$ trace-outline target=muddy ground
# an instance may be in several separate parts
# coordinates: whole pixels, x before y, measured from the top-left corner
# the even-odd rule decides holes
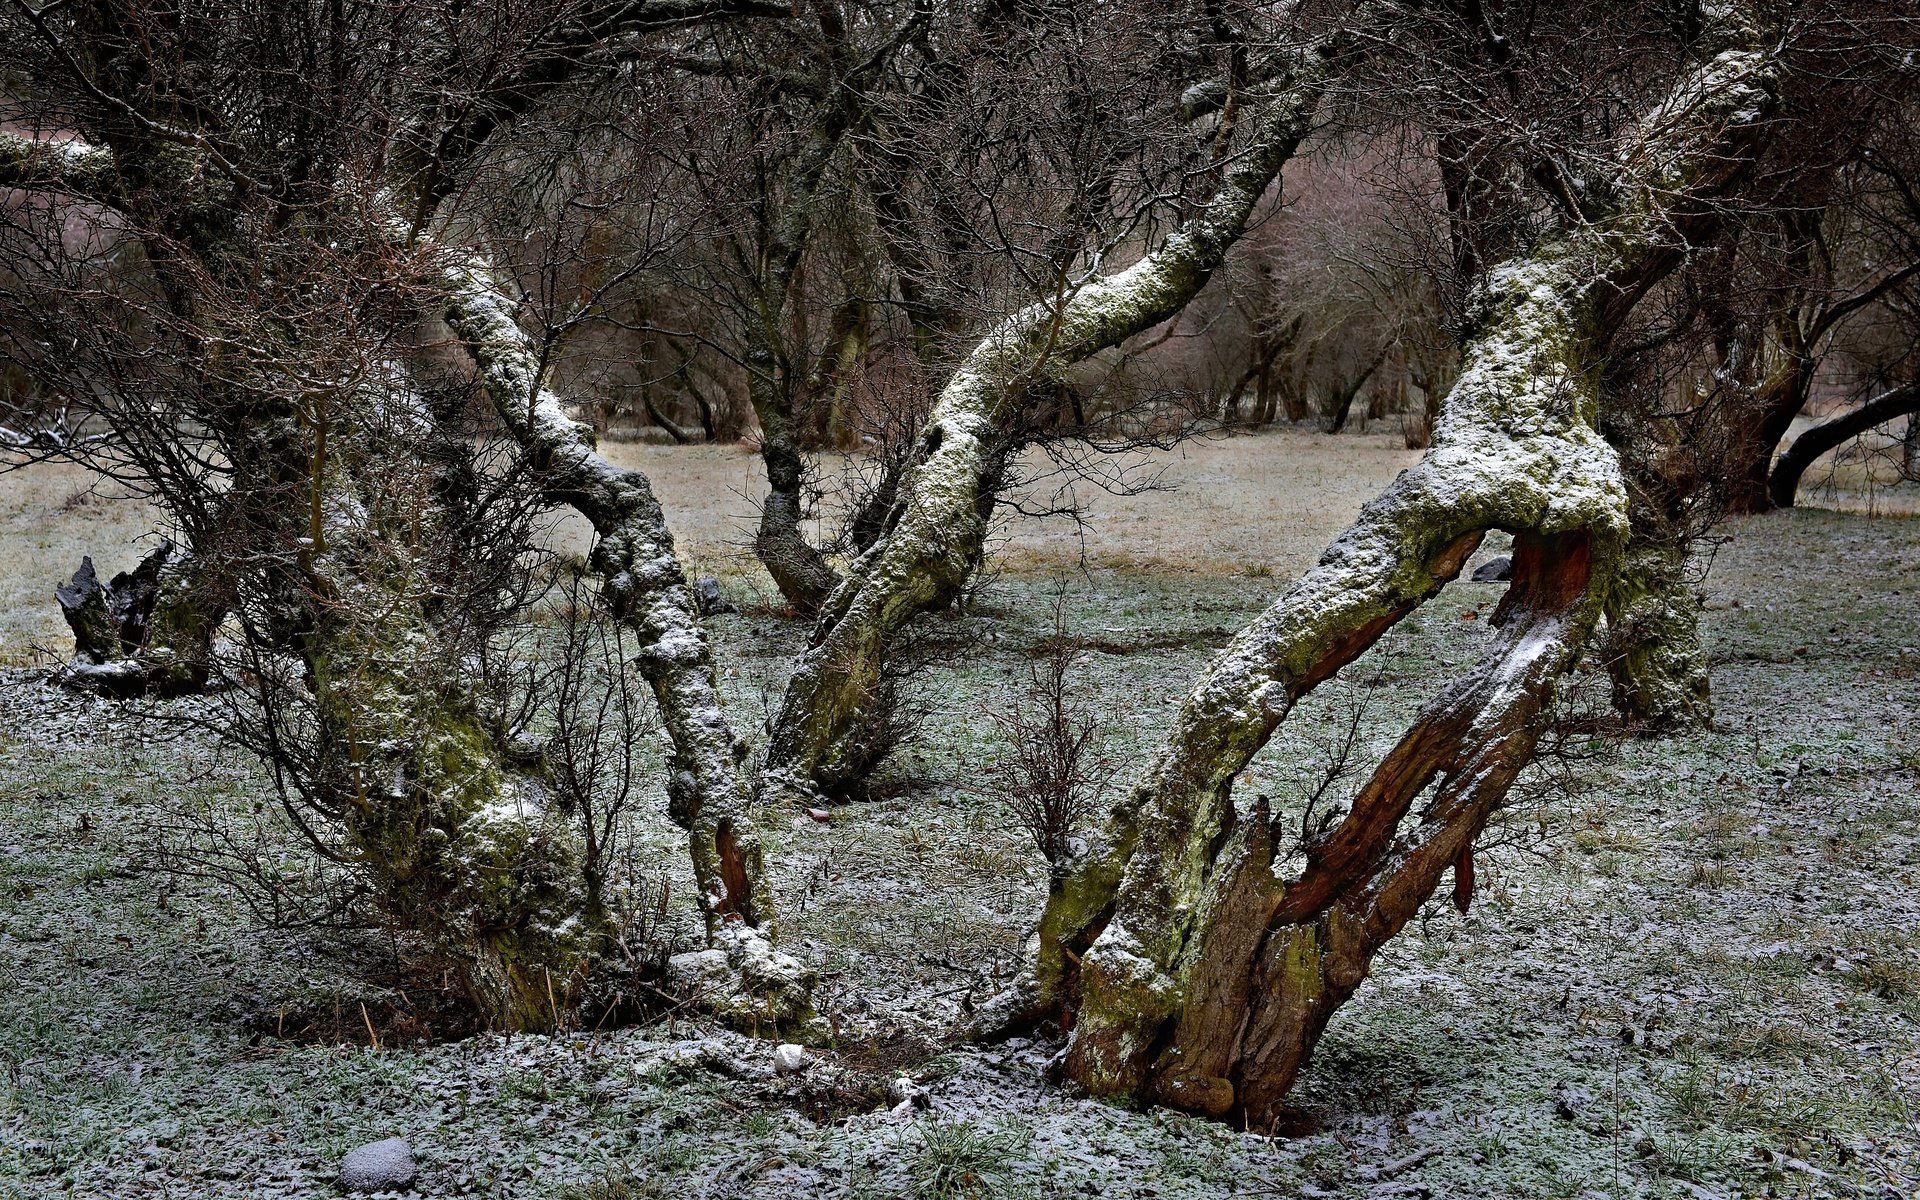
[[[981,775],[1005,745],[984,711],[1006,705],[1049,624],[1056,589],[1086,653],[1075,678],[1125,781],[1204,662],[1410,457],[1393,438],[1281,434],[1198,445],[1166,460],[1172,495],[1099,500],[1087,541],[1062,523],[1011,529],[998,573],[965,613],[931,622],[951,648],[919,684],[924,733],[882,777],[879,797],[816,822],[795,809],[763,811],[788,947],[820,967],[832,1039],[800,1077],[773,1077],[770,1043],[720,1032],[690,1016],[557,1038],[420,1038],[378,938],[265,932],[232,890],[165,871],[155,849],[188,812],[275,837],[272,793],[259,767],[188,727],[42,687],[32,643],[58,646],[46,580],[82,547],[123,568],[150,520],[135,500],[73,499],[80,481],[50,469],[0,478],[0,570],[7,666],[0,692],[0,1197],[330,1195],[344,1150],[394,1133],[409,1137],[421,1166],[419,1194],[536,1197],[1239,1197],[1920,1196],[1920,520],[1807,509],[1729,524],[1705,586],[1719,721],[1711,733],[1604,747],[1544,764],[1494,829],[1470,914],[1437,904],[1393,944],[1332,1028],[1298,1089],[1299,1119],[1270,1134],[1080,1101],[1043,1082],[1047,1041],[977,1048],[953,1040],[968,1011],[1003,979],[1045,892],[1045,873]],[[1309,785],[1350,720],[1377,755],[1410,711],[1474,656],[1499,585],[1460,583],[1302,708],[1240,789],[1285,803]],[[733,449],[621,448],[652,471],[692,559],[719,573],[748,612],[714,622],[737,720],[756,728],[804,631],[770,611],[740,552],[753,460]],[[670,922],[690,928],[677,840],[653,800],[632,832],[641,863],[666,873]],[[885,1082],[905,1072],[927,1100],[895,1112]],[[1593,705],[1591,675],[1570,703]]]

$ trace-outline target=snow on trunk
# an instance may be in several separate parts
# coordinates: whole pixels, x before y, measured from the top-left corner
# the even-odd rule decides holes
[[[1443,406],[1428,453],[1371,503],[1313,567],[1231,642],[1189,694],[1157,758],[1076,869],[1054,886],[1026,973],[984,1015],[985,1031],[1056,1018],[1072,1030],[1065,1073],[1096,1095],[1127,1103],[1158,1103],[1259,1125],[1271,1121],[1330,1017],[1366,976],[1372,957],[1453,869],[1457,904],[1471,903],[1473,839],[1532,754],[1556,683],[1584,647],[1625,563],[1629,500],[1618,455],[1596,431],[1600,369],[1609,339],[1634,298],[1675,263],[1704,204],[1751,161],[1776,93],[1778,64],[1765,33],[1739,6],[1712,13],[1706,53],[1642,125],[1620,160],[1621,207],[1608,219],[1576,227],[1487,275],[1462,373]],[[1338,826],[1298,846],[1275,844],[1288,824],[1236,810],[1231,785],[1297,702],[1455,577],[1487,529],[1515,534],[1513,583],[1497,614],[1501,627],[1479,666],[1429,704],[1367,782]],[[1297,850],[1305,860],[1296,878],[1281,880],[1271,867]]]
[[[1265,192],[1310,128],[1321,97],[1355,54],[1360,40],[1348,30],[1304,48],[1296,63],[1265,92],[1251,139],[1203,210],[1156,249],[1126,269],[1029,306],[1001,322],[969,354],[937,396],[880,539],[851,564],[847,577],[829,596],[786,690],[769,745],[766,766],[769,779],[804,792],[836,791],[861,778],[884,739],[887,660],[900,632],[912,618],[950,603],[980,562],[1012,425],[1028,392],[1066,368],[1175,316],[1200,291],[1243,230]],[[1368,5],[1360,21],[1377,21],[1379,6]]]
[[[480,369],[482,386],[498,417],[535,463],[547,494],[586,516],[598,536],[590,558],[611,613],[642,634],[641,667],[657,698],[671,746],[668,788],[671,815],[689,834],[703,908],[714,927],[731,915],[754,927],[771,927],[773,909],[761,869],[759,841],[748,816],[749,793],[741,767],[745,746],[735,736],[723,710],[712,652],[661,508],[642,472],[616,467],[594,451],[591,428],[571,418],[538,376],[537,357],[485,262],[470,256],[447,266],[443,317],[470,349]]]

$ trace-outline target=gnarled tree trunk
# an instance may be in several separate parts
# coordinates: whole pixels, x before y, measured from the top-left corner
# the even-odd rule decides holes
[[[297,637],[318,724],[317,756],[323,804],[342,819],[350,852],[377,885],[375,895],[398,925],[423,933],[464,971],[467,997],[492,1027],[513,1030],[550,1030],[612,934],[605,912],[591,902],[578,855],[578,830],[548,803],[550,792],[537,777],[511,767],[500,753],[468,685],[438,660],[441,642],[422,605],[435,585],[418,533],[434,517],[409,510],[395,528],[366,502],[347,468],[328,470],[321,533],[300,555],[311,623]]]
[[[1199,292],[1241,233],[1268,187],[1309,129],[1322,94],[1354,51],[1358,39],[1343,33],[1310,47],[1267,95],[1250,144],[1200,214],[1132,267],[1060,297],[1033,304],[1004,321],[974,348],[940,393],[921,434],[882,538],[853,563],[846,579],[829,597],[788,685],[770,742],[766,765],[770,779],[806,792],[835,792],[860,778],[870,768],[886,690],[886,665],[895,640],[910,619],[950,603],[977,566],[1012,439],[1008,435],[1030,391],[1063,369],[1175,315]]]
[[[688,832],[702,906],[711,929],[733,916],[750,926],[771,930],[774,912],[762,869],[760,844],[748,814],[749,793],[741,768],[746,746],[735,737],[721,704],[712,652],[660,506],[644,473],[615,467],[593,450],[591,429],[569,417],[539,375],[537,357],[482,260],[471,258],[447,264],[443,316],[469,347],[479,367],[482,386],[497,416],[537,466],[546,494],[586,516],[598,536],[589,562],[602,581],[604,599],[615,617],[633,627],[642,637],[641,667],[657,699],[671,747],[668,787],[670,814]]]
[[[1050,895],[1028,971],[985,1015],[991,1029],[1056,1018],[1072,1030],[1064,1072],[1099,1097],[1270,1123],[1333,1013],[1365,978],[1372,958],[1453,870],[1456,904],[1471,902],[1473,840],[1534,751],[1556,683],[1584,648],[1625,565],[1629,502],[1618,456],[1596,430],[1601,364],[1612,334],[1635,299],[1671,267],[1706,216],[1697,202],[1726,185],[1750,158],[1777,85],[1766,32],[1744,8],[1724,8],[1703,36],[1709,53],[1645,125],[1621,162],[1621,207],[1611,218],[1579,227],[1488,273],[1477,299],[1474,336],[1422,462],[1401,475],[1279,600],[1229,645],[1190,694],[1143,782],[1118,807],[1099,842]],[[1289,846],[1265,806],[1236,807],[1231,785],[1300,698],[1354,659],[1457,574],[1489,528],[1514,534],[1513,583],[1496,616],[1500,628],[1476,668],[1427,705],[1329,833]],[[1283,881],[1273,863],[1300,862]]]
[[[812,1022],[811,976],[797,961],[773,949],[774,909],[743,769],[748,747],[733,732],[723,709],[712,652],[659,503],[643,473],[617,468],[593,451],[590,428],[570,418],[539,375],[538,360],[483,259],[462,255],[446,264],[443,316],[471,349],[493,409],[539,471],[545,493],[586,517],[598,535],[590,559],[610,611],[642,636],[639,664],[656,698],[670,745],[667,787],[670,817],[687,832],[695,879],[712,949],[676,959],[676,972],[704,992],[702,999],[723,1017],[756,1028],[794,1029]]]

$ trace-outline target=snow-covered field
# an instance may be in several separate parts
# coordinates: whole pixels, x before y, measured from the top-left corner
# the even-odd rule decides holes
[[[788,946],[822,969],[821,1007],[837,1034],[798,1074],[774,1075],[772,1046],[688,1018],[556,1038],[407,1040],[388,949],[378,938],[262,932],[230,890],[161,870],[153,849],[185,812],[210,811],[234,831],[273,824],[273,798],[258,766],[189,729],[41,687],[27,642],[59,643],[49,586],[84,549],[118,570],[147,522],[136,500],[63,504],[78,482],[51,471],[0,477],[0,591],[8,665],[0,687],[0,1197],[330,1195],[347,1149],[396,1134],[412,1143],[422,1195],[617,1197],[1673,1197],[1920,1196],[1920,520],[1805,510],[1731,523],[1707,586],[1719,725],[1711,732],[1548,765],[1502,817],[1470,915],[1437,904],[1392,945],[1332,1028],[1298,1089],[1299,1119],[1271,1135],[1078,1100],[1045,1083],[1046,1041],[973,1048],[954,1040],[967,1011],[1002,979],[1045,892],[1044,873],[978,775],[1000,744],[982,709],[1001,703],[1049,624],[1051,591],[1064,579],[1070,628],[1091,647],[1078,679],[1117,756],[1137,761],[1200,666],[1409,456],[1390,438],[1282,434],[1195,445],[1169,463],[1176,494],[1097,501],[1082,572],[1079,539],[1051,526],[1012,529],[1002,571],[966,614],[933,623],[956,648],[920,684],[926,733],[894,763],[873,802],[837,809],[827,825],[787,808],[763,812]],[[1356,708],[1375,748],[1442,678],[1471,659],[1498,585],[1459,584],[1312,700],[1256,763],[1245,791],[1298,787]],[[754,587],[738,553],[754,460],[735,450],[638,448],[692,556],[748,600]],[[715,622],[738,724],[756,728],[804,629],[753,607]],[[676,920],[688,919],[678,838],[653,805],[634,841],[668,875]]]

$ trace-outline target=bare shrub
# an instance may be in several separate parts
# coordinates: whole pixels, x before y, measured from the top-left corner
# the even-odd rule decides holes
[[[1006,709],[987,714],[1010,745],[1008,754],[988,770],[1020,828],[1026,832],[1055,875],[1063,875],[1076,851],[1080,833],[1099,815],[1098,804],[1116,768],[1102,750],[1104,731],[1101,721],[1085,710],[1071,679],[1086,649],[1066,632],[1064,588],[1053,596],[1051,628],[1028,667],[1026,680]]]

